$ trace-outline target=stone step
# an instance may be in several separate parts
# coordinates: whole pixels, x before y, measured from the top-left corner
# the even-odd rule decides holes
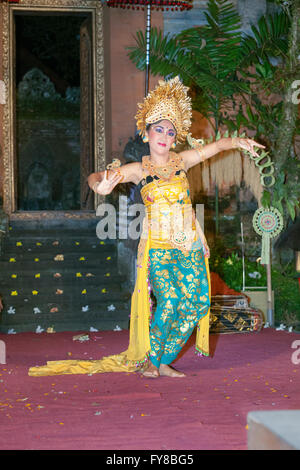
[[[118,325],[123,329],[129,329],[129,322],[130,308],[128,303],[118,300],[112,304],[108,301],[90,303],[87,311],[85,303],[75,305],[54,303],[50,304],[48,299],[47,303],[41,303],[35,309],[39,308],[39,313],[33,313],[33,307],[26,303],[20,306],[14,307],[16,313],[5,314],[2,319],[0,326],[0,331],[7,334],[10,329],[16,330],[14,332],[35,331],[38,326],[45,329],[52,325],[56,331],[76,331],[79,329],[86,329],[91,326],[100,329],[113,329]],[[57,311],[50,312],[51,309],[57,309]],[[111,310],[112,305],[116,310]],[[21,311],[21,313],[16,312]]]
[[[21,212],[17,214],[11,214],[8,226],[9,225],[10,232],[33,231],[37,233],[41,232],[68,231],[76,230],[79,231],[91,231],[96,230],[97,225],[100,220],[100,217],[96,216],[95,211],[77,211],[53,212],[33,211],[35,212],[23,214],[23,218]]]
[[[116,251],[115,244],[104,242],[102,243],[98,240],[85,238],[81,240],[74,239],[70,240],[66,239],[59,239],[59,241],[54,238],[48,239],[36,239],[24,240],[25,239],[20,240],[16,239],[7,241],[6,239],[2,244],[3,250],[3,254],[6,252],[12,253],[10,252],[18,253],[31,251],[44,253],[45,252],[54,252],[58,250],[64,250],[68,252],[77,252],[84,251],[93,252],[97,249],[97,252],[110,253]]]
[[[62,322],[53,322],[49,323],[45,322],[35,323],[36,322],[29,323],[27,322],[23,324],[21,323],[13,325],[14,326],[9,325],[8,327],[0,326],[0,332],[3,334],[8,334],[11,332],[17,333],[26,332],[38,332],[37,330],[41,328],[46,333],[48,328],[52,328],[56,332],[72,331],[75,332],[89,331],[91,327],[92,328],[101,331],[112,330],[121,328],[122,329],[128,329],[128,324],[127,320],[117,319],[109,320],[85,319],[81,321],[72,320],[71,322],[60,321]]]
[[[24,287],[18,291],[17,289],[7,290],[6,293],[9,293],[10,298],[15,297],[34,298],[52,295],[56,297],[63,295],[66,298],[72,297],[75,299],[81,298],[83,295],[87,298],[94,298],[96,299],[100,296],[106,295],[111,298],[115,298],[121,295],[126,295],[120,291],[120,287],[116,284],[103,285],[95,286],[83,286],[83,289],[79,288],[75,288],[71,286],[68,290],[66,286],[55,286],[46,288],[43,290],[42,288],[38,289],[40,286],[35,284],[29,287]],[[58,291],[62,287],[66,287],[61,295]],[[10,293],[15,291],[18,293],[12,294]],[[5,301],[8,297],[7,295],[4,298]]]
[[[22,311],[18,315],[10,313],[6,318],[9,322],[9,324],[26,323],[27,318],[29,318],[36,323],[43,321],[50,322],[54,322],[66,321],[70,322],[74,319],[81,320],[85,318],[101,320],[99,319],[109,319],[122,318],[128,321],[130,312],[127,304],[118,301],[113,304],[108,305],[110,303],[102,304],[98,303],[97,305],[89,306],[89,310],[83,309],[86,305],[78,305],[71,309],[69,305],[58,305],[57,311],[49,312],[54,304],[40,305],[37,311],[37,307],[30,309],[28,305],[24,306],[20,309]],[[116,308],[114,311],[107,309],[112,305]],[[6,325],[7,321],[4,319],[1,323],[1,325]]]
[[[65,257],[64,261],[54,261],[53,258],[45,259],[38,258],[38,261],[34,261],[34,256],[32,259],[18,260],[17,257],[15,262],[5,261],[0,262],[0,271],[8,273],[13,273],[16,271],[20,272],[29,271],[33,271],[40,272],[41,270],[55,273],[56,272],[61,272],[61,270],[66,269],[72,270],[74,272],[81,272],[81,270],[85,270],[89,272],[93,269],[98,269],[102,264],[103,270],[107,271],[111,267],[103,265],[104,260],[99,260],[98,257],[89,258],[85,257],[86,259],[80,261],[78,257],[73,257],[73,259]],[[112,261],[116,264],[116,258]]]
[[[85,330],[91,326],[98,329],[114,329],[117,323],[122,328],[128,328],[131,293],[122,289],[127,277],[118,273],[117,245],[115,240],[99,240],[96,234],[96,224],[99,220],[95,220],[75,222],[77,221],[51,220],[33,220],[28,223],[23,221],[13,221],[10,229],[2,244],[2,253],[0,261],[0,291],[4,308],[0,317],[0,331],[6,333],[12,328],[17,332],[28,331],[36,331],[37,326],[43,329],[53,326],[56,331],[72,331]],[[60,277],[55,276],[58,272]]]
[[[125,279],[125,277],[115,273],[113,269],[108,272],[101,271],[89,276],[85,276],[92,273],[79,272],[77,273],[67,271],[58,273],[39,273],[36,271],[28,271],[18,274],[2,273],[0,279],[1,289],[23,288],[27,289],[34,286],[45,289],[49,288],[52,289],[58,287],[58,288],[62,287],[80,289],[86,287],[104,287],[116,285],[119,287]],[[53,277],[58,274],[62,276],[58,278]],[[76,274],[81,275],[81,277],[76,276]],[[11,276],[17,276],[14,278]]]
[[[29,331],[34,331],[39,325],[43,328],[50,326],[55,326],[56,331],[63,331],[68,330],[73,331],[79,328],[85,328],[93,323],[95,327],[102,329],[111,329],[117,324],[123,328],[129,328],[130,303],[120,300],[120,296],[116,299],[112,301],[111,297],[105,297],[100,300],[88,301],[84,299],[81,301],[58,302],[48,296],[38,302],[24,302],[7,304],[3,310],[0,325],[0,332],[7,333],[10,328],[14,328],[16,332]]]

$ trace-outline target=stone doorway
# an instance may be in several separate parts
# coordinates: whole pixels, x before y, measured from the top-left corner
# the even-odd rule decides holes
[[[4,158],[4,165],[6,172],[4,186],[4,209],[9,214],[21,215],[28,212],[94,211],[97,202],[88,187],[86,177],[93,171],[97,171],[105,165],[105,142],[103,22],[102,7],[99,1],[64,0],[58,4],[47,0],[25,0],[19,5],[3,5],[4,33],[4,81],[6,85],[8,100],[5,107],[6,136]]]
[[[91,38],[91,18],[89,14],[19,14],[15,16],[16,46],[16,141],[17,179],[17,209],[29,211],[36,210],[76,210],[93,208],[92,201],[88,194],[85,171],[93,168],[91,160],[93,148],[92,126],[86,126],[92,119],[92,101],[84,93],[90,94],[92,88],[84,84],[85,76],[91,86],[92,64],[91,60],[81,60],[81,57],[91,56],[92,43]],[[88,145],[80,138],[87,139],[90,148],[90,152],[82,152]],[[80,119],[83,113],[87,120]]]

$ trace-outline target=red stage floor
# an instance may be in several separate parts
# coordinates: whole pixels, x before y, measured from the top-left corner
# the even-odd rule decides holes
[[[74,375],[43,377],[29,377],[27,373],[30,366],[41,365],[50,360],[65,359],[95,359],[125,350],[128,344],[128,331],[89,333],[90,340],[82,343],[73,341],[74,332],[47,334],[24,333],[13,335],[0,335],[0,339],[6,343],[6,364],[0,364],[0,449],[100,450],[247,450],[247,415],[248,411],[265,410],[300,409],[300,363],[300,334],[265,329],[258,333],[211,336],[212,358],[199,358],[194,354],[193,337],[175,366],[188,374],[186,378],[169,378],[147,379],[138,374],[113,373],[90,376],[84,375]],[[292,348],[294,341],[298,341],[297,349]]]

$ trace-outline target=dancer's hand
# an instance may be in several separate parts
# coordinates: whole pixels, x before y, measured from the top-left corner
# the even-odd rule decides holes
[[[92,190],[93,189],[95,193],[102,195],[107,195],[111,193],[115,186],[121,182],[123,180],[124,176],[119,172],[112,172],[112,174],[108,176],[107,177],[108,170],[105,170],[103,178],[100,182],[96,182],[93,186]]]
[[[241,138],[235,137],[237,138],[232,138],[232,148],[237,148],[248,151],[252,156],[257,157],[260,155],[255,151],[254,147],[261,148],[265,148],[265,146],[256,142],[254,140],[246,138]]]

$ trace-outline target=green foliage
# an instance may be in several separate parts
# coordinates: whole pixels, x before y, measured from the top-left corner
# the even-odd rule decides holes
[[[254,138],[265,144],[274,162],[276,162],[276,145],[283,114],[283,101],[279,99],[276,103],[268,98],[271,94],[284,95],[287,84],[287,71],[285,65],[289,55],[289,47],[288,36],[291,25],[290,8],[285,8],[287,2],[279,2],[282,8],[275,14],[262,16],[256,25],[252,25],[252,35],[242,35],[240,28],[241,22],[235,6],[227,0],[209,0],[205,14],[207,25],[188,29],[174,36],[164,36],[162,32],[155,29],[151,30],[150,53],[150,66],[152,74],[172,77],[179,75],[185,84],[192,88],[193,108],[201,112],[211,123],[217,135],[220,126],[226,127],[229,131],[238,130],[239,134],[246,129],[254,131]],[[265,190],[262,201],[263,206],[272,205],[279,209],[285,219],[290,217],[294,220],[299,208],[300,190],[299,173],[299,162],[291,155],[284,168],[275,167],[275,185]],[[141,31],[136,34],[136,47],[130,48],[129,56],[139,69],[145,69],[146,37]],[[233,109],[234,113],[228,114],[226,109]],[[299,122],[295,132],[299,132]]]
[[[242,39],[240,18],[234,6],[226,0],[209,0],[206,14],[207,25],[188,29],[175,36],[168,35],[164,36],[162,32],[154,28],[151,30],[150,41],[150,66],[152,75],[174,76],[179,75],[184,82],[193,89],[194,109],[198,109],[209,119],[214,120],[217,133],[222,116],[220,112],[222,106],[231,101],[234,94],[248,92],[250,87],[247,82],[239,77],[238,71],[243,60],[240,46]],[[136,35],[136,47],[129,48],[129,56],[139,69],[145,69],[146,47],[146,33],[139,31]]]
[[[298,327],[300,324],[300,290],[295,270],[290,264],[283,268],[279,265],[272,266],[272,290],[274,290],[275,314],[275,321],[278,323],[284,322],[287,326],[294,326]],[[243,263],[242,259],[237,253],[233,253],[229,256],[221,256],[217,246],[215,251],[213,250],[210,262],[210,270],[218,274],[229,287],[241,293],[243,286]],[[246,287],[267,287],[267,282],[266,267],[245,257],[245,283]]]
[[[220,256],[213,256],[210,261],[210,267],[211,271],[216,272],[230,288],[239,291],[241,291],[243,287],[243,259],[236,253],[232,253],[231,255],[226,257]],[[245,258],[245,283],[247,287],[266,287],[267,283],[265,267],[258,263],[247,258]]]
[[[278,323],[283,322],[288,326],[295,326],[298,328],[300,324],[300,289],[294,268],[290,264],[284,268],[277,266],[273,267],[272,272],[272,287],[274,291],[275,311],[275,318]]]

